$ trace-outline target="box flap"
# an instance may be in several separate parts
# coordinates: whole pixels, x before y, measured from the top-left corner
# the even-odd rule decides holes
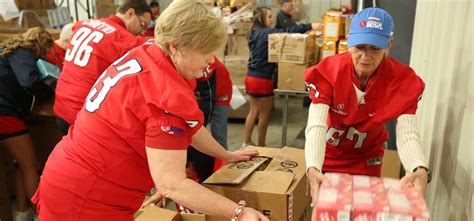
[[[276,154],[271,162],[265,170],[266,171],[277,171],[290,172],[294,174],[294,181],[291,185],[287,192],[291,193],[298,183],[299,180],[302,179],[305,174],[306,164],[305,166],[304,150],[296,148],[284,147]]]
[[[137,216],[135,220],[138,221],[156,221],[158,216],[160,221],[179,221],[180,217],[176,211],[173,211],[154,206],[147,206],[142,210],[143,212]]]
[[[254,157],[249,161],[229,163],[224,166],[217,171],[204,181],[205,184],[240,184],[264,163],[270,158],[264,157]]]
[[[280,194],[285,193],[290,185],[294,177],[293,173],[284,172],[280,171],[256,171],[249,179],[242,188],[242,190],[257,192],[275,193]]]
[[[244,149],[255,150],[259,151],[258,152],[258,156],[266,157],[271,158],[272,158],[281,150],[280,148],[264,147],[249,146]]]

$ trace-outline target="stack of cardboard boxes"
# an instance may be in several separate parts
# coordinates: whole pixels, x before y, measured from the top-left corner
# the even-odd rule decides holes
[[[41,22],[45,24],[49,24],[47,10],[56,8],[54,0],[15,0],[15,3],[19,11],[26,10],[32,11],[36,13],[40,18]],[[20,28],[18,21],[19,18],[15,18],[7,21],[1,16],[0,17],[0,32],[2,32],[1,30],[16,29]],[[29,27],[34,27],[40,25],[37,21],[38,24],[24,24]],[[26,19],[25,20],[26,23],[34,21]]]
[[[269,62],[278,63],[278,89],[296,91],[305,91],[306,87],[304,81],[304,70],[317,62],[319,58],[319,48],[316,43],[316,35],[312,34],[301,34],[279,33],[275,34],[270,34],[268,38],[268,58]]]
[[[232,81],[233,85],[236,85],[240,90],[243,94],[245,86],[244,81],[246,74],[248,70],[249,49],[248,44],[248,36],[252,22],[245,20],[240,22],[232,24],[233,34],[228,34],[228,41],[226,47],[216,51],[215,55],[221,59],[228,70]],[[249,105],[250,104],[246,103],[236,110],[229,110],[229,118],[240,119],[245,119],[249,110]]]
[[[328,11],[324,17],[324,38],[322,50],[322,59],[329,56],[348,51],[347,40],[349,29],[350,24],[352,19],[352,15],[343,15],[342,12],[334,11]]]
[[[111,15],[115,14],[118,7],[118,1],[110,0],[96,0],[96,18],[103,18],[108,17]]]

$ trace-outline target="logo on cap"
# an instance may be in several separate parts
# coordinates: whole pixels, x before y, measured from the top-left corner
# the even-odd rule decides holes
[[[375,17],[370,17],[369,16],[368,21],[364,21],[364,20],[360,22],[360,26],[363,27],[369,28],[373,28],[381,30],[383,30],[383,24],[379,18]]]

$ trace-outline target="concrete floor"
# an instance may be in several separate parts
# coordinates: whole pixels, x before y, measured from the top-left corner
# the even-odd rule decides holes
[[[304,139],[295,139],[305,129],[308,113],[308,109],[303,107],[303,98],[299,97],[290,97],[288,101],[288,117],[287,140],[286,146],[289,146],[303,148],[304,144]],[[282,117],[284,101],[285,101],[284,97],[275,96],[275,107],[273,111],[266,138],[266,145],[269,147],[282,147]],[[230,119],[228,126],[228,142],[229,150],[235,150],[240,148],[244,140],[244,119],[238,120]],[[257,130],[255,126],[252,136],[252,140],[255,144],[257,140]]]

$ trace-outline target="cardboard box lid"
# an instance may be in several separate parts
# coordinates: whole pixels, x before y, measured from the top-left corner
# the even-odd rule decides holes
[[[204,181],[204,183],[209,184],[240,184],[256,170],[260,166],[270,158],[264,157],[253,157],[251,160],[242,162],[236,162],[227,164],[209,177],[209,178]]]
[[[296,187],[299,181],[305,174],[305,166],[304,151],[300,149],[285,147],[280,149],[276,148],[257,147],[251,146],[247,149],[254,149],[259,152],[259,156],[250,161],[228,164],[220,169],[205,181],[204,184],[243,184],[239,187],[243,190],[253,192],[261,192],[282,194],[291,193]],[[262,166],[270,161],[267,167],[262,171],[256,171]],[[244,181],[249,177],[248,181]]]

